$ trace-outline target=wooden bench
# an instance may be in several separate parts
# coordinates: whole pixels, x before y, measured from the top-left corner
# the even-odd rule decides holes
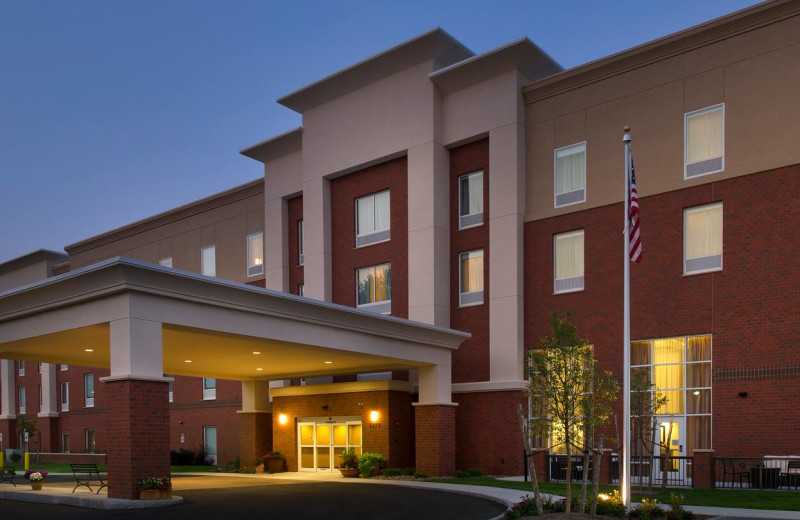
[[[16,475],[14,467],[10,466],[0,469],[0,483],[5,482],[11,483],[16,488],[16,484],[12,481]]]
[[[104,488],[108,486],[105,480],[101,475],[99,470],[96,464],[70,464],[74,476],[76,480],[76,485],[73,490],[73,494],[79,486],[84,486],[88,488],[90,492],[93,492],[91,485],[94,484],[100,486],[96,493],[97,495]]]

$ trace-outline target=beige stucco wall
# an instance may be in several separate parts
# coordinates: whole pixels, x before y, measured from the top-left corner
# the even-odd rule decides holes
[[[49,276],[48,262],[44,260],[33,264],[24,266],[11,272],[0,274],[0,292],[2,292],[44,279]]]
[[[800,162],[800,151],[796,137],[800,132],[800,105],[797,101],[797,88],[800,78],[800,17],[794,17],[606,78],[534,101],[527,106],[527,221],[622,201],[623,164],[622,126],[631,125],[639,195],[644,196],[753,173]],[[684,113],[725,102],[725,171],[684,181]],[[587,201],[557,210],[553,208],[553,173],[554,149],[585,140],[587,150]],[[535,87],[528,95],[536,96]]]

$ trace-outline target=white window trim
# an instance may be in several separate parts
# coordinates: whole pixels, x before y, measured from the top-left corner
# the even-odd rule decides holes
[[[18,371],[17,373],[19,377],[25,376],[25,366],[24,361],[17,361],[17,365]]]
[[[480,175],[482,180],[482,198],[484,194],[484,181],[483,183],[484,173],[483,169],[461,175],[457,179],[458,185],[458,219],[459,225],[458,229],[461,230],[484,226],[484,219],[481,217],[481,222],[464,226],[461,225],[461,221],[463,217],[472,217],[476,215],[480,215],[483,216],[484,212],[474,213],[463,215],[461,214],[462,192],[462,179],[468,178],[474,175]]]
[[[359,271],[369,269],[375,269],[379,267],[387,266],[391,273],[391,262],[388,262],[379,264],[357,268],[355,274],[356,280],[355,295],[356,309],[369,310],[375,308],[380,308],[388,306],[388,310],[378,313],[385,315],[391,315],[391,299],[379,301],[374,301],[363,304],[358,304],[359,290],[358,292],[359,275]],[[388,286],[391,292],[391,285]]]
[[[173,257],[169,256],[170,257],[166,257],[159,259],[159,265],[163,267],[167,267],[172,268],[173,266]]]
[[[485,287],[485,278],[484,281],[484,287],[481,291],[461,292],[462,280],[462,257],[467,254],[480,251],[483,255],[484,261],[485,263],[485,252],[483,248],[461,252],[458,254],[458,267],[459,271],[458,276],[459,298],[459,308],[462,308],[483,305],[485,301],[484,293]],[[465,295],[476,295],[480,293],[481,295],[481,302],[462,303],[462,300]]]
[[[587,199],[588,186],[587,185],[588,154],[587,147],[587,141],[582,141],[555,149],[553,155],[554,176],[553,195],[554,208],[562,208],[577,204],[585,203]],[[556,190],[558,183],[558,152],[569,148],[583,146],[583,151],[585,160],[583,196],[582,200],[564,204],[558,204],[557,201],[558,194]]]
[[[205,246],[201,248],[201,274],[205,276],[216,277],[216,251],[215,244],[210,244],[212,245]],[[210,274],[206,274],[205,263],[204,259],[205,257],[205,251],[209,249],[213,249],[215,261],[214,262],[214,272]]]
[[[304,266],[304,249],[303,245],[304,231],[304,219],[300,219],[297,221],[298,243],[298,266]]]
[[[60,383],[60,411],[65,412],[69,411],[69,383],[65,381]]]
[[[84,386],[85,408],[93,408],[95,405],[95,398],[94,379],[93,374],[84,374]],[[92,397],[89,397],[88,392],[88,387],[87,382],[91,377],[92,383]]]
[[[691,276],[708,273],[722,271],[724,266],[724,210],[722,201],[713,203],[684,208],[683,213],[683,276]],[[693,211],[704,209],[709,209],[718,205],[723,211],[721,226],[722,228],[722,242],[721,253],[719,254],[721,266],[707,269],[687,271],[687,260],[693,260],[699,258],[707,258],[705,257],[697,257],[689,259],[686,254],[687,224],[687,214]],[[716,255],[708,255],[709,258]]]
[[[685,113],[684,118],[684,180],[689,180],[708,175],[718,173],[724,171],[725,167],[725,102],[701,109]],[[722,110],[722,119],[721,168],[717,170],[691,176],[687,176],[688,170],[688,122],[690,117],[700,115],[711,112],[717,110]]]
[[[26,389],[24,386],[20,386],[17,393],[19,413],[21,415],[26,413],[27,404],[27,400]]]
[[[298,287],[298,295],[302,297],[304,297],[304,284],[299,284]]]
[[[216,400],[216,378],[207,378],[203,377],[202,380],[202,390],[203,400]],[[206,388],[206,379],[215,379],[215,384],[214,388]]]
[[[68,364],[61,364],[60,367],[60,371],[68,371]]]
[[[386,189],[356,198],[354,203],[356,238],[356,248],[366,247],[377,244],[387,242],[391,240],[391,189]],[[390,200],[389,205],[390,222],[388,228],[379,230],[375,230],[367,233],[359,233],[358,206],[358,201],[364,199],[372,197],[373,199],[373,212],[374,210],[374,198],[378,195],[384,193],[389,193]],[[358,239],[380,234],[389,232],[389,237],[385,239],[373,241],[358,245]]]
[[[263,231],[253,233],[246,235],[247,263],[246,276],[251,277],[263,275],[264,271],[264,259],[265,255],[264,252]],[[261,254],[261,264],[250,264],[251,256],[251,247],[252,249],[251,239],[261,236],[262,249]],[[257,267],[261,269],[253,269]]]
[[[553,286],[554,294],[565,294],[584,291],[585,289],[585,230],[583,229],[574,230],[555,234],[554,233],[552,243],[553,267]],[[557,267],[557,250],[556,241],[559,236],[577,235],[578,234],[583,235],[584,239],[584,273],[581,277],[581,287],[571,289],[557,290],[556,285],[559,279],[556,277]],[[570,278],[560,279],[562,280],[566,280]]]

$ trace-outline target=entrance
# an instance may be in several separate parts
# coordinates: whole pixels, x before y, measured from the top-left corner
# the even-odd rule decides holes
[[[658,419],[658,443],[655,447],[654,455],[657,457],[662,457],[668,452],[670,457],[684,457],[686,454],[686,423],[684,417],[663,417]],[[668,479],[681,478],[686,477],[686,459],[680,458],[671,458],[667,464]],[[656,459],[654,466],[654,476],[655,480],[660,481],[662,472],[661,459]]]
[[[344,449],[353,448],[358,456],[362,451],[362,425],[359,418],[347,417],[328,417],[319,419],[313,418],[298,420],[298,442],[298,471],[334,471],[339,467]]]

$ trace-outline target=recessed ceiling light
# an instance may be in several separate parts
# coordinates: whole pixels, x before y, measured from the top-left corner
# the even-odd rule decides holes
[[[256,368],[257,371],[263,371],[263,368],[259,367],[260,368]]]
[[[87,348],[83,350],[85,350],[85,352],[94,352],[94,349]]]
[[[252,353],[255,355],[259,355],[262,353],[259,351],[253,351]]]
[[[323,362],[326,364],[331,364],[334,362],[330,361],[327,360]]]
[[[183,361],[186,363],[192,363],[192,360],[187,360],[189,359]]]

